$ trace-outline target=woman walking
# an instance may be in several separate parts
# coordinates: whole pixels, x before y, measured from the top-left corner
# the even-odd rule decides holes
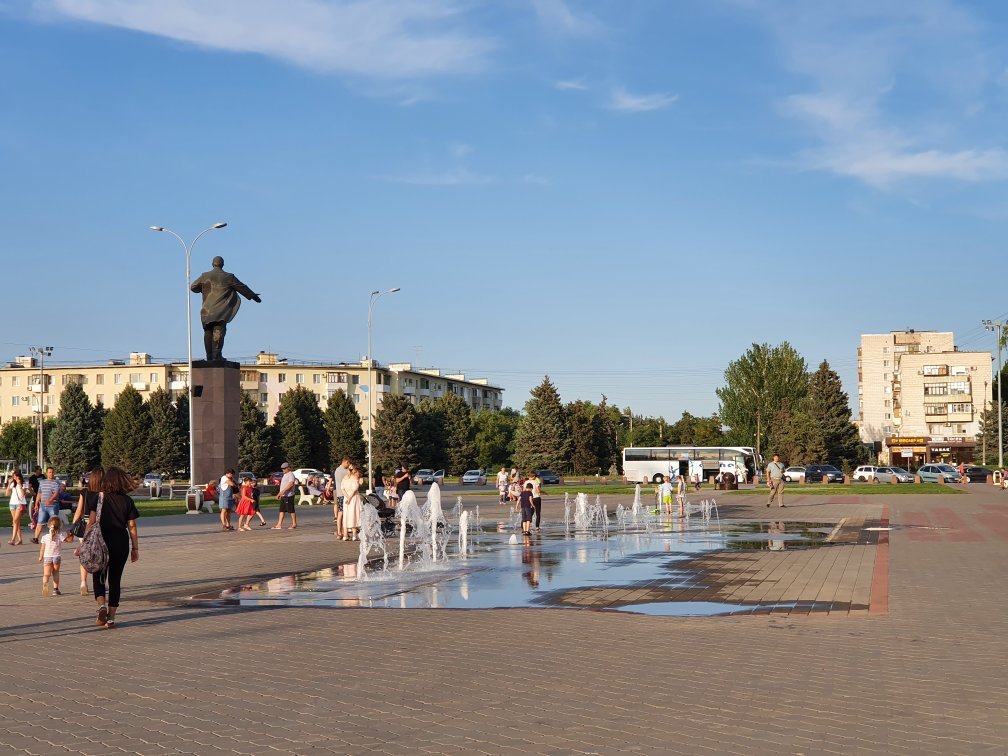
[[[104,469],[99,465],[88,473],[85,489],[79,497],[77,507],[73,516],[70,530],[73,532],[73,527],[81,518],[86,519],[90,510],[88,502],[92,500],[96,503],[98,495],[102,488]],[[80,572],[80,595],[85,596],[89,593],[87,582],[88,573],[82,564],[79,568]]]
[[[12,523],[12,533],[9,545],[22,545],[21,524],[21,518],[28,508],[22,475],[19,470],[15,470],[5,490],[10,497],[10,508]]]
[[[344,498],[342,530],[342,540],[356,540],[360,519],[361,498],[359,491],[362,479],[361,472],[355,467],[351,467],[350,471],[342,480],[341,487]]]
[[[94,574],[94,593],[98,606],[96,624],[110,630],[115,627],[115,617],[120,601],[122,575],[127,559],[135,563],[139,558],[138,536],[136,522],[139,514],[133,500],[128,494],[135,486],[130,476],[118,467],[110,467],[103,476],[100,494],[88,494],[88,529],[99,526],[109,553],[109,560],[105,569]]]

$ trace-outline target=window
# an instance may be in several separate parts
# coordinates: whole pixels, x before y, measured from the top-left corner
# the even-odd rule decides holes
[[[947,405],[925,405],[925,415],[930,416],[943,416],[947,414]]]
[[[96,382],[95,380],[96,385],[103,385],[104,383],[104,374],[97,374],[96,377]]]
[[[122,384],[123,380],[123,377],[121,373],[115,373],[114,376],[114,384],[118,385]]]
[[[969,381],[954,381],[948,383],[948,393],[953,394],[969,394],[970,392]]]
[[[883,366],[886,367],[888,367],[889,363],[888,360],[884,360],[883,362]]]
[[[354,395],[353,399],[355,403],[359,403],[360,402],[360,398],[359,394],[354,394]]]
[[[14,375],[16,376],[12,376],[11,381],[11,385],[12,387],[16,387],[20,385],[20,381],[19,376]]]
[[[885,373],[884,374],[884,380],[889,380],[890,376],[891,375],[887,372]]]
[[[428,379],[420,379],[420,388],[423,389],[429,389],[430,385]]]
[[[888,399],[884,401],[884,406],[886,407],[890,407],[890,399],[889,401]]]
[[[359,385],[359,381],[360,377],[354,374],[351,378],[351,384],[354,385]]]
[[[302,373],[296,373],[295,376],[295,383],[298,384],[303,384],[304,382],[304,374]]]
[[[104,404],[104,395],[102,394],[97,394],[96,397],[96,403],[99,404]]]
[[[890,385],[886,385],[884,391],[885,394],[892,394],[892,386]]]
[[[12,396],[11,400],[12,404],[12,406],[16,407],[19,406],[20,402],[20,397],[18,396]]]
[[[950,369],[949,374],[955,376],[961,376],[968,375],[968,366],[952,366]]]
[[[389,375],[385,375],[384,378],[384,385],[389,386],[391,385],[391,376]]]
[[[269,397],[268,393],[260,393],[260,401],[264,404],[268,402]]]
[[[948,375],[948,367],[945,365],[924,365],[922,371],[923,375],[928,376],[944,376]]]
[[[313,377],[313,384],[320,384],[321,382],[321,375],[319,374],[313,374],[312,379]]]
[[[279,383],[285,383],[286,381],[286,374],[284,373],[278,373],[277,379]]]
[[[883,349],[883,353],[886,354],[890,351],[889,350],[888,346],[884,346]]]
[[[952,403],[948,405],[948,411],[951,413],[972,413],[972,403]]]
[[[115,393],[113,396],[113,406],[118,400],[120,395],[119,393]]]
[[[159,379],[157,373],[150,373],[149,375],[151,384],[157,384]]]
[[[139,383],[143,382],[142,373],[138,372],[130,373],[130,378],[129,376],[130,383]]]

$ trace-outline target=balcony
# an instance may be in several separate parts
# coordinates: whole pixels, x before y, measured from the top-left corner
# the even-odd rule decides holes
[[[168,383],[168,388],[173,391],[183,391],[187,388],[188,384],[188,380],[173,380]]]
[[[142,381],[135,381],[130,384],[135,390],[140,391],[147,391],[149,388],[149,383]]]

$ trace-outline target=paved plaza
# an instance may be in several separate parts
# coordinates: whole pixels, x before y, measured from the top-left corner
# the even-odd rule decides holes
[[[698,576],[689,592],[667,600],[732,599],[741,609],[728,617],[659,617],[605,609],[652,596],[645,585],[622,591],[571,593],[561,608],[462,610],[416,609],[247,608],[187,601],[188,596],[356,560],[356,544],[335,541],[329,508],[300,508],[298,530],[219,533],[212,516],[151,518],[140,521],[141,561],[126,567],[120,627],[107,632],[93,626],[93,601],[77,595],[76,560],[65,563],[61,598],[41,598],[37,548],[0,546],[0,698],[5,714],[0,747],[26,753],[556,753],[1008,753],[1008,695],[1004,585],[1008,569],[1008,494],[983,486],[963,486],[964,495],[787,495],[785,510],[766,510],[761,494],[720,497],[720,517],[727,521],[790,521],[834,524],[829,548],[721,551],[693,556],[687,568]],[[546,518],[562,519],[562,499],[546,497]],[[493,510],[495,498],[471,497],[465,502]],[[631,497],[604,497],[612,510]]]

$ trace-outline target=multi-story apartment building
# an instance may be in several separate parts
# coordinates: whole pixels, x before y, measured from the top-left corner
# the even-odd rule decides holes
[[[100,365],[45,365],[44,376],[35,357],[20,357],[0,369],[0,423],[22,417],[56,416],[63,387],[73,383],[80,384],[92,403],[112,407],[127,383],[145,395],[162,386],[177,396],[185,391],[188,384],[187,364],[158,362],[145,353],[131,353],[129,360],[110,360]],[[367,396],[369,373],[367,359],[354,363],[296,362],[283,359],[273,353],[260,352],[254,363],[241,365],[241,388],[256,400],[271,422],[279,408],[280,397],[290,388],[300,385],[312,391],[323,410],[330,396],[341,389],[354,401],[366,430]],[[384,396],[395,394],[407,396],[415,403],[425,398],[435,399],[448,393],[457,394],[474,410],[498,410],[502,408],[503,389],[492,385],[484,378],[471,379],[462,374],[443,374],[441,370],[415,367],[408,363],[385,365],[373,363],[371,373],[374,385],[373,409],[376,413]]]
[[[862,440],[875,445],[882,463],[918,465],[933,461],[971,462],[981,413],[988,402],[992,378],[991,353],[957,351],[952,332],[918,331],[912,330],[862,335],[858,355],[858,424]]]

